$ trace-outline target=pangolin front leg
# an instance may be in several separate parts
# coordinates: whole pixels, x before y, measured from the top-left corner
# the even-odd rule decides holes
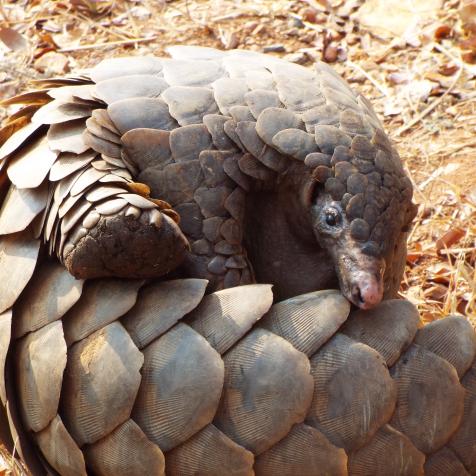
[[[50,252],[56,254],[74,276],[82,279],[108,276],[148,278],[164,275],[178,266],[185,256],[189,244],[178,225],[178,216],[165,201],[151,199],[147,185],[135,183],[120,159],[95,155],[85,168],[56,182],[52,182],[50,190],[50,202],[44,217],[43,238],[49,244]]]

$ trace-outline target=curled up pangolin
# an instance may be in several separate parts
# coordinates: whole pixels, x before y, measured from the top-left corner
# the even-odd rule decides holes
[[[402,276],[406,253],[405,237],[415,213],[411,183],[370,104],[324,63],[309,69],[258,53],[193,47],[171,47],[171,58],[137,57],[107,59],[81,76],[38,81],[38,89],[4,101],[5,105],[24,104],[0,132],[0,279],[7,284],[0,289],[0,395],[14,442],[33,473],[124,475],[146,474],[195,475],[350,475],[476,474],[476,336],[467,320],[454,316],[419,329],[419,315],[409,302],[394,300]],[[0,438],[11,439],[0,416]]]

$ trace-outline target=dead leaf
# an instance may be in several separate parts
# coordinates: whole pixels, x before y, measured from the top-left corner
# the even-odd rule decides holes
[[[71,5],[81,12],[94,16],[103,15],[111,11],[114,5],[114,0],[70,0]]]
[[[320,14],[321,13],[317,10],[311,7],[305,7],[307,8],[303,8],[300,12],[300,14],[303,20],[310,23],[318,23],[318,18]]]
[[[323,60],[328,63],[333,63],[337,61],[338,51],[338,50],[337,46],[330,44],[325,48],[325,49],[323,53]]]
[[[438,252],[445,248],[449,248],[456,243],[462,239],[465,235],[465,230],[459,227],[455,227],[450,230],[437,240],[435,245]]]
[[[416,243],[413,247],[413,249],[408,251],[406,260],[408,265],[414,265],[424,254],[423,248],[421,244],[422,243]]]
[[[63,74],[69,70],[69,59],[63,54],[52,51],[46,53],[38,59],[34,63],[35,68],[41,72],[53,75],[58,75]]]
[[[28,43],[26,39],[18,32],[12,28],[4,27],[0,27],[0,39],[10,50],[17,51],[24,49],[28,47]]]
[[[461,57],[465,63],[472,64],[476,64],[476,52],[469,52],[461,54]]]
[[[476,51],[476,36],[472,36],[467,39],[462,41],[461,40],[460,46],[462,49],[466,49]]]
[[[424,290],[423,294],[425,298],[430,299],[436,301],[443,301],[446,296],[448,292],[448,288],[445,286],[440,284],[436,284]]]
[[[446,25],[441,25],[436,28],[434,32],[434,36],[436,40],[439,40],[450,37],[452,34],[452,29],[450,26]]]
[[[403,86],[402,89],[402,93],[414,101],[421,101],[426,102],[434,87],[434,83],[430,81],[424,79],[422,80],[414,80],[410,83]]]
[[[442,0],[367,0],[355,15],[359,21],[360,25],[387,38],[391,38],[397,36],[411,38],[410,32],[417,32],[420,23],[436,16],[442,5]]]
[[[449,264],[445,262],[436,263],[428,267],[426,271],[429,280],[433,282],[447,285],[450,283],[451,279],[452,270]]]
[[[413,75],[411,73],[407,72],[393,72],[388,75],[387,78],[389,82],[396,85],[408,83],[413,79]]]
[[[133,17],[139,20],[144,21],[151,17],[152,14],[150,10],[143,6],[135,6],[129,10],[129,12],[132,16]]]
[[[384,105],[384,109],[383,113],[385,117],[392,116],[396,116],[400,114],[401,114],[405,107],[404,106],[404,102],[397,97],[393,97],[395,98],[390,98],[386,101]]]
[[[469,31],[473,31],[476,27],[476,0],[462,0],[459,12],[460,17],[463,23],[464,28]]]
[[[439,73],[445,76],[451,76],[455,74],[458,70],[460,68],[454,63],[448,63],[443,65],[438,69]]]
[[[432,82],[438,83],[442,88],[448,89],[452,83],[453,79],[435,72],[430,71],[425,74],[425,78]]]

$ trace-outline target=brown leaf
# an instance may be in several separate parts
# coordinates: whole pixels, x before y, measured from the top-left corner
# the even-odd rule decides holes
[[[452,270],[447,263],[435,263],[427,268],[428,279],[433,282],[447,285],[450,283]]]
[[[446,25],[441,25],[436,28],[434,32],[434,36],[436,40],[439,40],[450,37],[452,34],[452,29],[450,26]]]
[[[430,299],[436,301],[443,301],[446,296],[448,292],[448,288],[445,286],[440,284],[436,284],[426,289],[423,293],[425,297],[425,298]]]
[[[462,49],[466,49],[474,51],[476,51],[476,36],[472,36],[467,39],[460,42],[460,46]]]
[[[468,53],[463,53],[461,56],[464,62],[468,63],[469,64],[476,64],[476,52],[466,52]]]
[[[389,82],[396,85],[401,84],[409,83],[413,78],[413,75],[408,72],[393,72],[388,74],[387,78]]]
[[[11,28],[5,27],[0,27],[0,39],[10,50],[17,51],[28,47],[28,43],[26,39],[19,33],[15,30]]]
[[[459,313],[463,315],[463,316],[467,314],[466,306],[468,305],[468,301],[465,300],[467,299],[458,299],[458,303],[456,307],[456,309]]]
[[[408,265],[414,265],[420,259],[422,255],[419,253],[413,253],[411,252],[407,254],[406,261]]]
[[[60,53],[49,51],[42,56],[36,60],[34,64],[35,68],[42,72],[53,75],[63,74],[69,70],[69,62],[68,58],[64,55]]]
[[[108,12],[113,8],[114,4],[114,0],[70,0],[70,4],[79,11],[93,16],[102,15]]]
[[[300,13],[304,21],[306,21],[310,23],[316,23],[317,21],[318,16],[320,12],[319,12],[315,9],[311,7],[306,7],[301,10]]]
[[[386,38],[402,37],[409,43],[415,45],[421,30],[421,24],[437,16],[438,11],[442,5],[442,0],[366,0],[356,15],[361,27]]]
[[[425,74],[425,78],[433,82],[437,83],[441,86],[446,89],[450,87],[452,80],[452,79],[435,72],[429,71],[429,72]]]
[[[333,63],[337,61],[338,52],[338,48],[335,45],[329,44],[325,49],[323,53],[323,58],[325,62],[329,63]]]
[[[474,31],[473,28],[476,27],[476,0],[463,0],[460,7],[459,12],[460,17],[463,23],[465,29],[469,31]]]
[[[445,76],[451,76],[455,74],[458,70],[459,68],[456,64],[452,63],[448,63],[443,65],[438,69],[439,73]]]
[[[447,232],[441,237],[436,241],[436,249],[438,252],[445,248],[449,248],[460,240],[465,236],[465,232],[462,228],[456,227]]]

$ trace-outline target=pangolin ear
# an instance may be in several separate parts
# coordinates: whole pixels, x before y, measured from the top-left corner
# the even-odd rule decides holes
[[[315,180],[311,179],[306,181],[301,189],[301,200],[305,207],[311,207],[314,203],[317,191],[316,189],[320,186]]]
[[[413,221],[416,216],[418,212],[418,205],[416,205],[412,201],[407,209],[405,220],[405,221],[402,228],[402,232],[409,232],[412,227]]]

